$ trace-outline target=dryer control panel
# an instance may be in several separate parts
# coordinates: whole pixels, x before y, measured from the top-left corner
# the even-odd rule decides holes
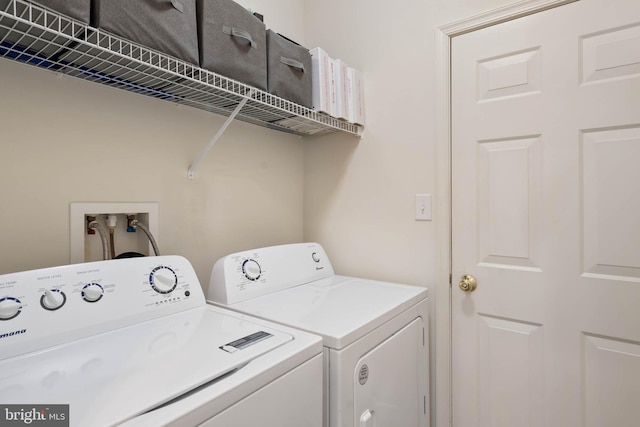
[[[322,246],[317,243],[301,243],[268,247],[230,254],[218,260],[213,267],[207,297],[209,301],[226,305],[232,304],[335,275],[334,270]]]
[[[42,349],[175,313],[206,304],[203,292],[192,266],[185,258],[178,256],[156,256],[103,261],[71,265],[0,275],[0,360],[31,351]]]

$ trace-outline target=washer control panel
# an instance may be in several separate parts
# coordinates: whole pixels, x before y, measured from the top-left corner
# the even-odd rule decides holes
[[[208,300],[217,303],[229,305],[334,275],[334,271],[322,246],[317,243],[303,243],[268,247],[231,254],[222,258],[216,262],[213,268],[207,296]]]
[[[204,305],[205,301],[203,292],[192,266],[185,258],[177,256],[157,256],[94,262],[0,275],[0,359],[100,333]]]

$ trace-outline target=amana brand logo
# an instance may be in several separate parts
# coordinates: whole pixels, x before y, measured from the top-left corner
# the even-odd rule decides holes
[[[11,336],[23,334],[27,332],[27,329],[23,329],[21,330],[17,330],[12,332],[1,334],[0,335],[0,339],[6,338]]]

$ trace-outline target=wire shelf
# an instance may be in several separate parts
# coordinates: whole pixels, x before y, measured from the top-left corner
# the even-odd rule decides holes
[[[237,115],[236,119],[279,131],[301,135],[318,135],[338,131],[361,135],[361,126],[332,117],[233,80],[95,28],[35,4],[22,0],[0,0],[0,57],[132,92],[193,107],[228,117],[242,100],[247,98],[246,104]]]

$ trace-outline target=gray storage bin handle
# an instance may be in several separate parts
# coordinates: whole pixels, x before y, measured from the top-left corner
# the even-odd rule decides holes
[[[247,31],[242,30],[232,27],[223,26],[223,32],[228,35],[245,39],[246,40],[250,43],[251,47],[255,49],[257,46],[255,42]]]
[[[184,12],[184,8],[183,4],[176,0],[170,0],[170,2],[175,9],[182,13]]]
[[[288,58],[281,56],[280,60],[282,63],[287,65],[291,67],[299,69],[301,72],[305,72],[304,64],[303,63],[290,58]]]

